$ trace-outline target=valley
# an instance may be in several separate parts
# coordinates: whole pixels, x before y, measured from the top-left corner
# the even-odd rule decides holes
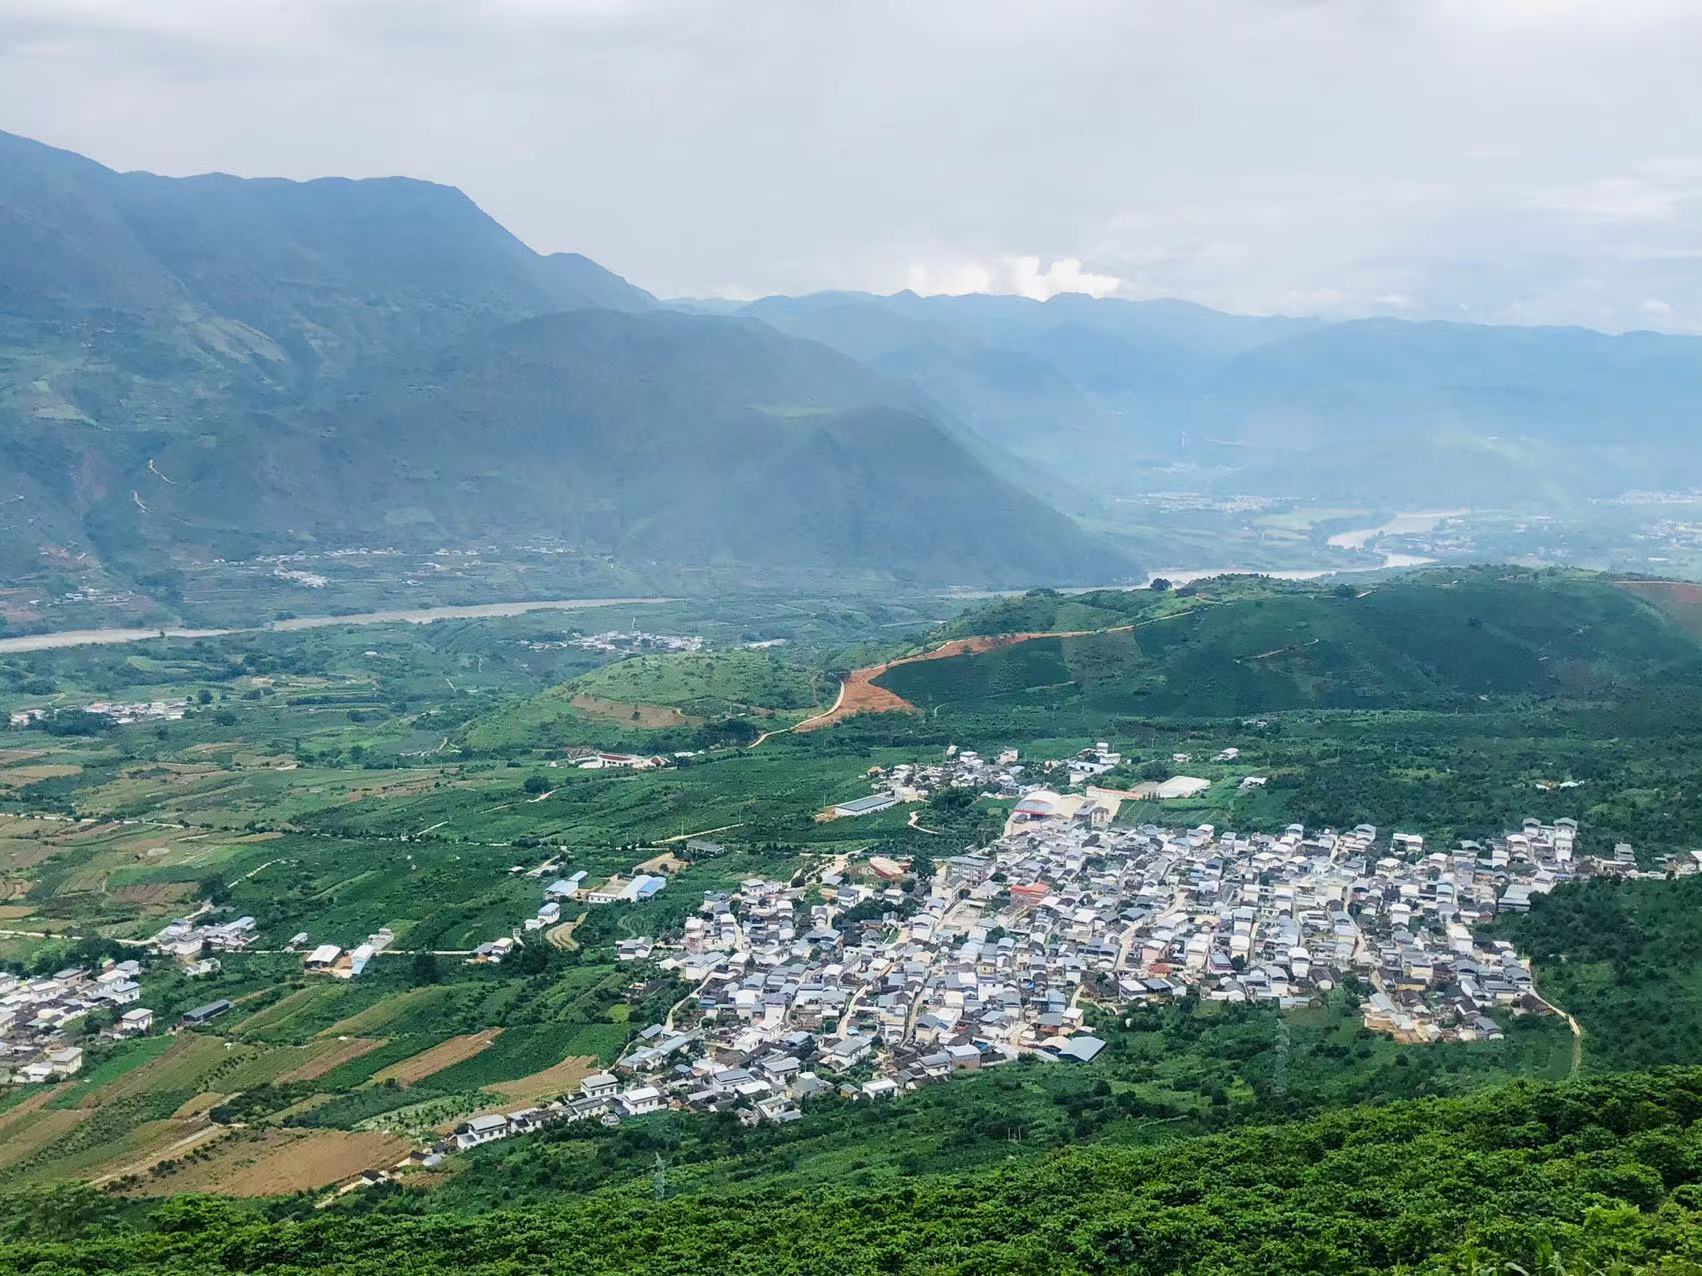
[[[991,1276],[1007,1273],[1695,1276],[1702,1257],[1702,351],[1683,226],[1697,211],[1666,137],[1686,47],[1656,23],[1592,12],[1576,64],[1521,84],[1584,15],[1407,6],[1345,24],[1332,5],[1215,14],[1188,40],[1191,12],[927,12],[852,6],[681,15],[643,5],[265,6],[209,24],[163,3],[29,14],[0,52],[21,116],[129,157],[121,166],[0,131],[0,1274],[368,1276],[378,1272]],[[147,172],[206,155],[260,176]],[[1286,118],[1278,66],[1322,95]],[[572,248],[657,270],[644,288]],[[444,180],[460,168],[515,230]],[[1438,137],[1373,108],[1384,88]]]
[[[1692,768],[1702,661],[1682,594],[1579,572],[1436,568],[1353,586],[1232,576],[1138,591],[1036,592],[963,604],[934,595],[687,599],[287,628],[0,653],[0,703],[19,718],[0,741],[0,944],[14,1017],[0,1203],[95,1188],[140,1229],[124,1245],[171,1244],[145,1220],[171,1200],[219,1200],[223,1225],[375,1230],[532,1205],[583,1212],[652,1196],[658,1156],[667,1165],[665,1216],[806,1190],[830,1213],[895,1184],[1040,1174],[1052,1155],[1162,1158],[1198,1139],[1279,1140],[1369,1103],[1476,1104],[1510,1081],[1590,1087],[1608,1070],[1684,1063],[1694,1047],[1689,966],[1662,977],[1587,947],[1604,928],[1683,934],[1702,830]],[[181,705],[162,717],[103,717],[104,703]],[[1667,1007],[1658,1031],[1641,1018],[1654,996]]]

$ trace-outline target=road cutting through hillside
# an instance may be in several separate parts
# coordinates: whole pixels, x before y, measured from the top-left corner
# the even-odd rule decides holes
[[[789,728],[797,734],[821,729],[860,713],[905,712],[920,713],[918,706],[889,690],[876,684],[875,679],[900,666],[967,655],[974,655],[1045,638],[1076,638],[1130,631],[1137,626],[1130,624],[1097,630],[1033,632],[975,636],[950,640],[927,652],[902,657],[852,671],[843,681],[834,705],[827,711]]]
[[[922,709],[897,694],[876,684],[875,679],[900,666],[967,655],[975,655],[1040,639],[1072,639],[1131,632],[1138,628],[1196,614],[1217,604],[1208,600],[1199,605],[1145,620],[1093,630],[1027,632],[993,635],[981,635],[952,639],[931,650],[854,670],[841,682],[840,691],[831,709],[786,728],[763,733],[747,747],[754,749],[772,737],[788,733],[802,734],[825,728],[860,713],[905,712],[921,714]]]

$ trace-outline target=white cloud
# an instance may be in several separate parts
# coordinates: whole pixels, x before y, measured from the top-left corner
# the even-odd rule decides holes
[[[1039,255],[1019,255],[990,260],[960,259],[933,259],[912,262],[907,269],[904,287],[921,295],[988,293],[1014,294],[1042,302],[1060,294],[1085,294],[1099,299],[1116,293],[1122,281],[1117,276],[1085,270],[1080,258],[1056,258],[1043,271]]]
[[[1097,298],[1112,295],[1122,282],[1117,276],[1086,271],[1078,258],[1063,258],[1053,261],[1044,271],[1040,271],[1040,258],[1033,256],[1026,256],[1014,260],[1010,265],[1009,291],[1031,299],[1043,301],[1060,294],[1084,294]]]
[[[1613,223],[1671,222],[1702,199],[1702,177],[1690,163],[1670,162],[1647,165],[1636,174],[1600,177],[1578,184],[1539,192],[1531,202],[1536,209],[1570,215],[1582,219]]]

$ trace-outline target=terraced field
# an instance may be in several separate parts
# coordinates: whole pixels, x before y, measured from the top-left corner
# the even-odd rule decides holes
[[[152,1175],[132,1190],[139,1194],[153,1196],[190,1192],[205,1192],[238,1197],[277,1195],[325,1188],[370,1168],[388,1167],[415,1145],[410,1138],[374,1132],[267,1130],[243,1132],[223,1138],[195,1160],[177,1163],[167,1173]]]

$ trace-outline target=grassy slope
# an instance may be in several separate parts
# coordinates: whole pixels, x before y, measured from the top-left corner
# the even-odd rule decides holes
[[[631,657],[599,668],[515,705],[485,715],[468,727],[464,743],[473,750],[506,752],[523,746],[546,747],[568,744],[627,741],[642,749],[651,724],[667,726],[674,733],[707,720],[744,719],[767,726],[800,718],[832,698],[832,679],[796,660],[762,651],[733,650]],[[677,710],[676,719],[649,711],[654,708]]]
[[[877,681],[925,708],[1073,682],[1089,700],[1107,709],[1145,713],[1232,714],[1310,708],[1366,708],[1438,705],[1486,696],[1543,696],[1615,692],[1655,674],[1693,684],[1702,674],[1696,642],[1662,613],[1598,577],[1501,569],[1448,569],[1386,583],[1362,594],[1239,579],[1204,583],[1186,611],[1163,614],[1153,594],[1093,595],[1093,605],[1053,595],[1031,595],[966,618],[953,628],[1065,630],[1083,622],[1138,623],[1130,633],[1039,640],[986,653],[899,666]]]

